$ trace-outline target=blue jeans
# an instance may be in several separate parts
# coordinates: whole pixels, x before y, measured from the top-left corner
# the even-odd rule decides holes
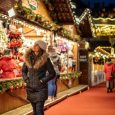
[[[45,101],[39,101],[36,103],[32,103],[31,101],[32,108],[33,106],[33,111],[34,115],[44,115],[44,105]]]
[[[55,78],[49,81],[48,84],[48,96],[55,96],[56,90],[56,76]]]

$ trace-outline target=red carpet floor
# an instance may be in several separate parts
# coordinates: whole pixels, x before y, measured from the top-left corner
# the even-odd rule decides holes
[[[91,88],[88,90],[76,95],[72,96],[50,108],[45,111],[45,115],[115,115],[115,88],[112,93],[106,93],[106,91],[105,84],[100,84],[102,85],[99,85],[95,87]]]

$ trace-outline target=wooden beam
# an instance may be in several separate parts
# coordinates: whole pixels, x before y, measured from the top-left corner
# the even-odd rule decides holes
[[[23,37],[32,38],[41,37],[45,37],[43,36],[39,36],[35,35],[29,36],[31,35],[27,35]]]
[[[22,34],[27,34],[33,31],[36,31],[33,29],[30,30]]]

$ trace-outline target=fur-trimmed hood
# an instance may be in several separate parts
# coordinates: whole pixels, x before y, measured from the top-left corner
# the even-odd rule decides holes
[[[35,57],[34,57],[35,55],[32,55],[33,52],[31,48],[30,48],[26,52],[24,56],[24,61],[25,61],[25,63],[27,65],[27,67],[29,67],[29,68],[39,69],[40,67],[43,66],[46,62],[47,61],[48,55],[45,51],[42,56],[39,57],[39,56],[36,57],[36,60],[34,60],[35,59]],[[34,64],[32,64],[32,61],[34,61]],[[33,56],[33,58],[30,57]],[[33,59],[33,60],[32,59]]]
[[[111,62],[106,62],[106,64],[110,65],[114,63]]]

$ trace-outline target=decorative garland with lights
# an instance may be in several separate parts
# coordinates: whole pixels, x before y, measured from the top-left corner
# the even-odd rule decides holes
[[[8,80],[4,81],[6,80],[0,81],[0,93],[4,93],[4,92],[9,90],[10,92],[14,92],[12,91],[19,88],[23,88],[26,87],[26,83],[24,82],[22,78],[13,80]],[[81,76],[82,73],[80,72],[73,72],[75,73],[61,74],[60,79],[60,80],[64,80],[75,79]]]
[[[21,79],[9,80],[4,81],[6,80],[2,81],[0,81],[0,93],[2,93],[9,90],[12,92],[13,92],[13,90],[24,87],[26,87],[26,83],[24,82],[22,78]]]
[[[42,26],[43,27],[48,29],[52,31],[56,31],[57,32],[58,30],[59,35],[60,35],[67,38],[72,39],[71,36],[71,32],[70,31],[65,29],[65,28],[60,27],[56,24],[54,23],[52,23],[46,20],[42,15],[33,13],[32,10],[23,6],[19,5],[16,9],[16,11],[19,13],[17,14],[24,18],[28,20],[36,23]],[[63,30],[61,31],[60,32],[60,28]]]
[[[55,24],[56,23],[51,23],[52,25],[52,29],[51,27],[50,31],[53,31],[59,35],[64,37],[68,39],[69,40],[73,40],[73,38],[71,36],[71,32],[64,28],[60,26]],[[10,23],[10,21],[14,22],[14,23],[19,25],[19,24],[29,28],[35,29],[39,29],[38,28],[37,24],[35,27],[33,24],[29,24],[25,21],[20,21],[16,19],[12,19],[6,15],[0,14],[1,19],[7,19]],[[61,32],[60,30],[61,27]],[[40,28],[42,28],[41,26]],[[43,29],[44,29],[44,28],[43,27]]]
[[[19,5],[20,6],[16,8],[16,10],[19,16],[20,16],[28,20],[39,24],[40,25],[41,25],[46,28],[49,29],[51,29],[53,24],[46,20],[42,15],[38,14],[36,14],[29,8]]]
[[[115,18],[104,18],[101,17],[97,18],[93,18],[93,20],[99,21],[100,20],[104,20],[105,21],[110,20],[111,21],[115,21]]]
[[[109,25],[107,24],[104,28],[104,25],[100,24],[95,24],[95,28],[96,36],[106,36],[104,37],[111,36],[111,37],[115,36],[115,26],[113,25]]]
[[[75,72],[73,73],[61,74],[60,77],[61,80],[67,80],[76,78],[80,77],[82,73],[80,72]]]
[[[109,57],[110,56],[109,53],[108,54],[105,50],[101,49],[100,45],[99,47],[98,47],[95,49],[93,55],[92,53],[93,58],[93,62],[96,64],[104,64]]]

